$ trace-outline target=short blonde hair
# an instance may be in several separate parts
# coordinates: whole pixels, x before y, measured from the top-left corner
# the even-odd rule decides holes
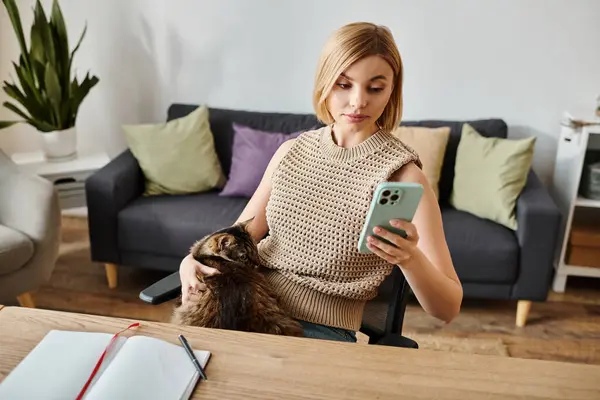
[[[392,34],[387,27],[366,22],[354,22],[341,27],[332,34],[322,50],[316,73],[313,94],[313,106],[318,119],[327,125],[333,123],[334,119],[327,109],[326,100],[340,75],[355,62],[365,57],[375,55],[382,57],[392,68],[394,75],[393,90],[389,100],[381,116],[377,122],[384,129],[391,132],[401,121],[403,104],[402,98],[403,70],[402,60]]]

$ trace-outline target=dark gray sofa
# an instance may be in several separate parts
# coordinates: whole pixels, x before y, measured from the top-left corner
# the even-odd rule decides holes
[[[546,299],[553,273],[553,258],[560,217],[558,209],[534,172],[530,171],[527,183],[517,202],[517,216],[519,229],[515,232],[495,223],[452,208],[448,203],[453,181],[455,159],[463,122],[469,122],[482,136],[507,138],[507,124],[501,119],[465,121],[403,121],[402,125],[435,127],[451,126],[451,136],[447,147],[440,183],[440,202],[446,236],[455,267],[463,285],[465,297],[478,298],[519,300],[517,325],[524,324],[531,301],[542,301]],[[235,221],[249,199],[220,197],[216,191],[188,195],[141,197],[144,181],[141,169],[130,151],[126,150],[86,180],[91,256],[94,261],[115,265],[175,271],[195,240]],[[290,133],[323,125],[311,114],[266,113],[212,108],[210,112],[210,124],[214,135],[216,149],[225,174],[229,172],[233,136],[232,121],[263,130]],[[167,113],[168,120],[188,115],[197,105],[172,104]]]

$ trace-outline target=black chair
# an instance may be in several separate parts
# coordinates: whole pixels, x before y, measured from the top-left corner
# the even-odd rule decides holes
[[[402,336],[402,330],[406,306],[410,295],[410,288],[406,281],[404,276],[399,268],[394,268],[393,272],[386,278],[380,287],[378,296],[371,301],[367,302],[360,331],[369,337],[369,344],[383,345],[418,349],[418,344],[412,339]],[[150,304],[157,305],[176,298],[181,295],[181,284],[178,272],[175,272],[143,290],[139,296],[141,300]]]

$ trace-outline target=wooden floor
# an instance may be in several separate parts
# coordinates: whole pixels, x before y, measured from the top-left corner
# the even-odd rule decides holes
[[[528,323],[524,328],[516,328],[514,324],[516,308],[516,301],[497,301],[465,300],[460,315],[450,324],[446,325],[427,315],[415,301],[409,304],[405,319],[405,332],[416,332],[422,334],[431,334],[437,337],[501,339],[511,357],[569,361],[580,363],[600,364],[600,280],[580,278],[573,278],[568,281],[566,294],[551,293],[548,302],[533,304]],[[174,304],[170,303],[154,306],[145,304],[138,299],[139,291],[165,276],[162,272],[123,267],[119,268],[119,286],[112,290],[107,287],[103,265],[90,261],[86,219],[63,218],[63,243],[56,269],[49,283],[33,295],[38,307],[59,310],[160,321],[166,321]]]

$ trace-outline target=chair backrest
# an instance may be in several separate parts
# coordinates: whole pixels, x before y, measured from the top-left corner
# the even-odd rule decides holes
[[[399,268],[394,268],[391,274],[388,275],[379,288],[377,297],[367,303],[364,311],[361,329],[362,332],[369,336],[373,343],[387,335],[393,334],[398,336],[402,334],[404,318],[406,307],[410,294],[410,288],[402,272]]]
[[[389,333],[401,335],[402,333],[404,319],[406,308],[410,293],[410,288],[400,268],[394,268],[392,273],[393,277],[393,284],[392,295],[389,306],[386,321],[386,325],[385,332]]]

